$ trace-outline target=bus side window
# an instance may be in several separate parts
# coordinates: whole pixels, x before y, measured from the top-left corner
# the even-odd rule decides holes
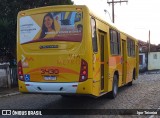
[[[135,41],[130,38],[127,38],[127,46],[128,52],[128,56],[135,57]]]
[[[120,34],[116,31],[112,29],[110,29],[110,46],[111,54],[114,55],[120,55],[121,51],[120,44]]]
[[[93,52],[98,52],[97,40],[96,29],[96,24],[95,19],[91,18],[91,28],[92,36],[92,40]]]

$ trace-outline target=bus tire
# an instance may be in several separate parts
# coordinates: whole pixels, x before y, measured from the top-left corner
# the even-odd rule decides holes
[[[116,97],[118,93],[118,77],[115,73],[113,79],[112,91],[111,91],[109,96],[110,96],[111,99],[117,98]]]

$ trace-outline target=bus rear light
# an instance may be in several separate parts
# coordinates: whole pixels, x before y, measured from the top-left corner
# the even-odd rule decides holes
[[[82,73],[84,74],[82,75],[86,75],[88,73],[84,70]]]
[[[86,78],[86,76],[81,76],[81,81],[84,81]]]
[[[83,66],[83,69],[86,70],[87,68],[87,66]]]
[[[21,81],[23,78],[22,74],[20,77],[19,75]]]
[[[87,80],[88,76],[88,63],[84,60],[82,58],[81,62],[81,66],[80,73],[79,82],[81,82]]]
[[[22,75],[22,72],[20,71],[17,72],[19,73],[17,74]]]
[[[22,81],[24,81],[23,71],[22,68],[22,64],[20,60],[18,63],[18,79]]]

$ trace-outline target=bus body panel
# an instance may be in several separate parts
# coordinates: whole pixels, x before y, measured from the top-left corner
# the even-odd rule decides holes
[[[39,8],[23,11],[19,12],[18,16],[17,25],[17,54],[18,72],[19,80],[18,80],[20,92],[29,93],[41,93],[64,94],[80,94],[96,96],[97,97],[103,95],[104,93],[111,92],[113,88],[113,78],[116,73],[118,80],[118,87],[126,84],[132,81],[134,68],[136,72],[136,79],[138,76],[138,66],[136,65],[138,60],[138,52],[136,51],[135,57],[128,56],[127,47],[127,36],[134,40],[136,46],[137,44],[136,40],[128,35],[122,32],[115,27],[103,21],[92,13],[89,10],[86,6],[79,6],[73,5],[71,6],[55,6]],[[45,20],[45,15],[50,12],[54,18],[55,26],[55,34],[48,38],[50,33],[46,34],[46,35],[42,33],[42,23],[47,24]],[[111,55],[111,45],[110,40],[111,36],[110,32],[111,28],[119,33],[120,42],[120,51],[119,55]],[[97,38],[97,45],[98,51],[96,52],[93,51],[93,41],[92,37],[93,33],[91,29],[91,19],[94,19],[96,24],[95,28],[96,28],[95,34]],[[34,34],[30,35],[32,31]],[[40,37],[45,35],[47,37]],[[30,36],[31,38],[25,38]],[[37,23],[39,25],[34,25]],[[35,32],[35,27],[37,28]],[[28,39],[34,38],[31,40]]]
[[[87,44],[87,40],[83,40],[79,42],[67,41],[46,41],[32,42],[19,44],[21,36],[20,32],[17,32],[17,48],[18,52],[17,57],[18,63],[20,62],[22,63],[24,78],[28,82],[46,82],[50,83],[55,82],[55,83],[64,82],[79,82],[80,75],[81,61],[82,59],[86,61],[87,60],[91,60],[92,57],[88,57],[85,55],[89,55],[92,54],[87,52],[92,52],[87,50],[86,51],[86,46],[83,44]],[[88,16],[87,13],[87,8],[83,6],[78,7],[78,6],[73,7],[69,8],[69,9],[64,6],[62,11],[60,7],[54,7],[54,10],[50,9],[53,7],[23,11],[19,13],[18,18],[21,21],[18,21],[17,26],[18,31],[20,31],[20,24],[22,28],[21,18],[26,17],[21,15],[22,13],[27,16],[31,16],[33,17],[35,21],[39,22],[37,18],[38,17],[40,17],[36,14],[42,14],[46,12],[72,11],[83,12],[84,16]],[[92,63],[87,61],[88,65],[88,78],[91,78],[91,74],[89,71]],[[83,32],[87,33],[90,30],[87,30],[89,26],[88,25],[84,25]],[[90,17],[85,17],[82,19],[89,22],[88,19]],[[20,91],[24,92],[26,89],[24,91],[24,86],[22,90],[20,87]],[[82,38],[83,39],[87,38],[84,34]],[[78,8],[82,9],[81,10],[81,11],[77,11]],[[76,23],[76,28],[78,25],[78,23]],[[65,17],[68,15],[67,13]],[[19,82],[20,84],[23,82]],[[83,10],[85,11],[84,13]],[[79,91],[80,87],[78,90]]]

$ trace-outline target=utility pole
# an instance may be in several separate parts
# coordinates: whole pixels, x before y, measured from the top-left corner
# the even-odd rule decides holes
[[[112,0],[112,21],[114,24],[114,0]]]
[[[113,24],[115,20],[114,17],[114,3],[120,3],[120,5],[123,1],[124,2],[128,3],[128,0],[122,0],[124,1],[119,0],[121,1],[116,1],[112,0],[112,1],[107,0],[107,2],[109,5],[112,4],[112,20]]]
[[[149,44],[148,49],[148,53],[150,53],[150,29],[149,31]]]

